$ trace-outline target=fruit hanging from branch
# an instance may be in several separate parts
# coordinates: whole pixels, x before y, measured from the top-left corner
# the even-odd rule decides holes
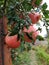
[[[20,40],[18,39],[18,35],[10,36],[8,34],[5,38],[5,41],[7,45],[11,48],[18,48],[20,45]]]
[[[14,44],[12,42],[10,42],[7,39],[8,43],[6,42],[8,44],[13,44],[13,46],[11,48],[13,47],[14,48],[13,46],[14,46],[15,43],[17,44],[18,43],[19,44],[19,40],[17,41],[17,36],[20,33],[20,29],[22,31],[23,28],[24,28],[23,32],[20,35],[23,33],[24,33],[24,38],[26,42],[32,42],[34,40],[35,42],[36,38],[38,36],[39,33],[38,31],[36,31],[36,28],[35,29],[33,25],[30,24],[37,24],[38,22],[41,19],[41,15],[40,12],[38,11],[38,13],[37,12],[35,12],[35,7],[37,7],[36,9],[38,9],[38,7],[41,4],[42,0],[32,0],[32,3],[31,0],[24,0],[21,2],[21,0],[17,0],[17,1],[16,0],[12,1],[13,2],[11,5],[11,1],[8,2],[9,4],[7,4],[7,6],[8,8],[6,8],[6,14],[7,14],[8,20],[10,23],[9,24],[12,27],[10,28],[11,36],[8,36],[6,37],[8,39],[8,38],[11,38],[12,39],[13,38],[13,40],[15,40],[14,38],[15,38],[15,35],[16,35],[16,40]],[[34,12],[32,13],[30,11],[31,11],[32,8],[34,10]],[[26,27],[28,26],[29,28],[27,29]],[[30,12],[29,15],[28,12]],[[14,3],[15,5],[12,4]],[[17,2],[15,3],[15,1]],[[8,5],[10,6],[8,7]],[[45,5],[44,6],[47,7]],[[14,47],[17,48],[17,47]],[[21,38],[23,38],[21,37]],[[23,41],[25,41],[23,40]],[[39,8],[40,9],[40,8]],[[37,11],[37,10],[36,10]],[[42,11],[42,10],[41,10]],[[12,24],[11,24],[12,23]],[[17,35],[16,35],[17,34]],[[14,37],[14,38],[13,38]],[[5,40],[6,41],[6,40]],[[9,45],[10,46],[10,45]],[[16,45],[15,46],[16,46]]]
[[[23,33],[24,31],[24,40],[27,42],[32,42],[34,40],[35,41],[37,36],[39,35],[39,31],[36,31],[36,29],[32,24],[31,27],[30,25],[28,29],[24,28]]]
[[[41,19],[41,15],[38,13],[29,13],[29,16],[33,24],[39,23],[37,22]]]

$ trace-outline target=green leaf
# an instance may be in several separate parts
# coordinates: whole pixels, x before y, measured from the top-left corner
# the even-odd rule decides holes
[[[36,0],[35,4],[39,6],[42,0]]]
[[[38,35],[36,39],[43,40],[45,39],[42,37],[43,36]]]
[[[49,10],[44,10],[43,13],[45,17],[45,18],[49,18]]]
[[[42,6],[42,8],[44,11],[47,7],[47,4],[45,2]]]
[[[42,28],[39,27],[38,29],[41,33],[42,32]]]
[[[46,22],[49,22],[49,20],[46,20]]]
[[[49,14],[49,10],[46,10],[47,14]]]
[[[29,0],[24,0],[22,4],[25,10],[28,11],[32,9],[32,6],[29,2]]]
[[[47,14],[43,15],[46,17],[44,18],[49,18],[49,15],[45,15]]]

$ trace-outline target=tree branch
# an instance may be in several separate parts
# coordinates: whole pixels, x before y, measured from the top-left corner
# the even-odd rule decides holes
[[[3,8],[3,12],[5,12],[6,4],[7,0],[4,0]]]

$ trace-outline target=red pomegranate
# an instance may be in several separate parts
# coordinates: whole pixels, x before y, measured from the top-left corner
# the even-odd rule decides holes
[[[23,31],[24,33],[24,38],[26,42],[32,42],[32,40],[33,39],[35,41],[37,36],[38,36],[39,32],[35,30],[37,29],[35,27],[31,25],[31,27],[30,25],[28,29],[25,28],[25,26]],[[26,33],[30,34],[31,33],[32,33],[31,38],[32,38],[31,40],[27,35]]]
[[[7,35],[5,38],[5,41],[7,45],[11,48],[18,48],[20,45],[20,40],[18,40],[18,36],[17,35],[11,36]]]
[[[41,15],[38,13],[29,13],[29,16],[33,24],[35,24],[41,19]]]

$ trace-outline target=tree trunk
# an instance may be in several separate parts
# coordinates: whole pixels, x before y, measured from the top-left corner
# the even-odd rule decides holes
[[[7,34],[8,30],[7,29],[7,23],[8,21],[6,17],[7,16],[3,16],[0,20],[0,65],[12,65],[11,54],[10,56],[11,52],[10,54],[10,48],[8,48],[8,46],[6,44],[4,39],[5,39],[4,33],[5,34]]]

